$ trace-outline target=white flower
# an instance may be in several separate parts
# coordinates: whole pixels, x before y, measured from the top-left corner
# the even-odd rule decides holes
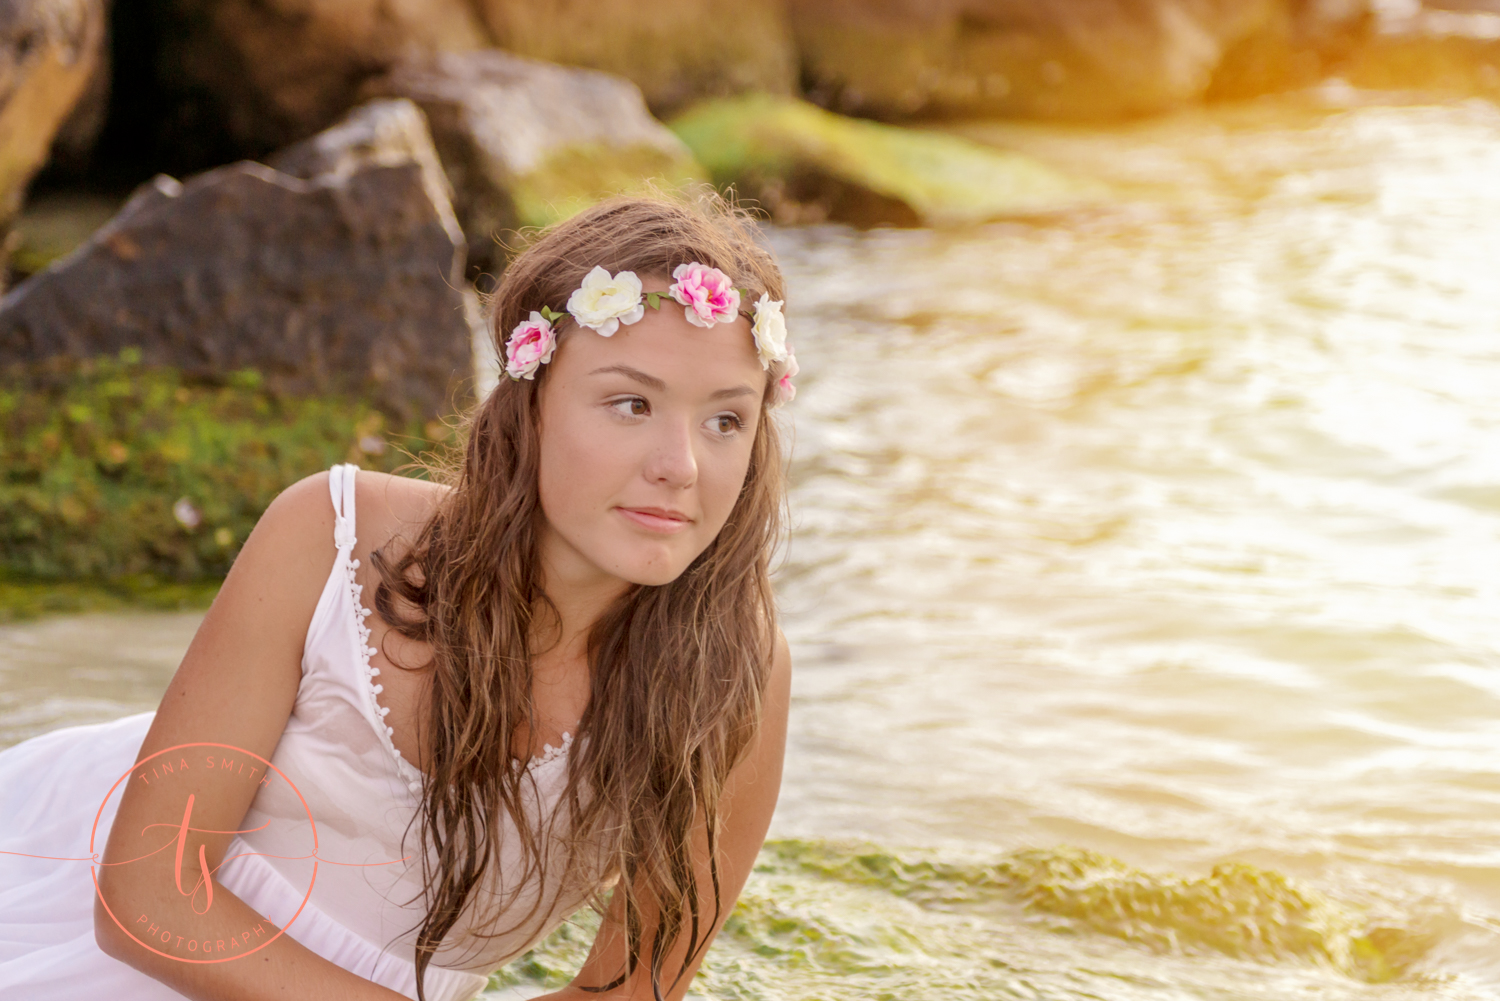
[[[787,358],[786,340],[787,332],[782,311],[783,301],[770,301],[768,293],[763,293],[754,305],[754,318],[752,329],[762,369],[768,369],[771,363],[783,361]]]
[[[172,509],[175,519],[182,525],[190,530],[194,529],[201,523],[201,514],[188,497],[184,496],[178,499],[174,504]]]
[[[589,327],[603,336],[613,336],[621,323],[628,325],[638,322],[644,315],[641,282],[633,272],[623,271],[612,277],[606,269],[597,265],[588,274],[579,288],[572,293],[565,308],[581,326]]]

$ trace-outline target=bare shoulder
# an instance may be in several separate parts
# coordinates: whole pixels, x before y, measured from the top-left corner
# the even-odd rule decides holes
[[[287,653],[296,652],[300,659],[301,645],[336,557],[335,513],[328,469],[298,479],[276,496],[261,517],[233,563],[215,605],[257,603],[263,615],[273,616],[286,627],[277,632],[289,642]],[[361,471],[356,477],[356,537],[366,551],[371,540],[387,540],[404,526],[420,526],[447,488],[434,483],[372,471]]]
[[[731,801],[748,802],[758,803],[760,807],[752,809],[752,816],[762,811],[767,825],[778,794],[787,736],[791,695],[792,661],[789,644],[778,627],[770,667],[761,696],[761,715],[755,737],[746,748],[728,783],[727,792]]]
[[[792,672],[792,658],[789,644],[782,630],[778,626],[773,651],[771,668],[766,688],[766,705],[768,710],[776,709],[784,721],[789,707]]]
[[[355,503],[357,548],[364,552],[396,540],[398,549],[413,540],[451,488],[443,484],[421,479],[375,471],[362,471],[357,475]]]

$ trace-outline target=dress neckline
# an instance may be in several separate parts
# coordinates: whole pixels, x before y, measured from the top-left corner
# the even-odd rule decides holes
[[[379,704],[378,696],[384,685],[375,681],[381,670],[370,663],[370,657],[378,651],[369,644],[370,629],[364,620],[373,614],[373,609],[364,606],[361,597],[364,585],[356,582],[356,573],[361,561],[351,557],[355,542],[353,480],[358,467],[346,462],[343,473],[345,479],[341,509],[336,508],[335,542],[338,551],[334,573],[341,564],[345,571],[347,586],[344,591],[350,598],[349,619],[357,629],[355,638],[364,675],[364,689],[376,732],[394,762],[401,779],[412,794],[419,796],[427,776],[401,754],[392,739],[394,731],[384,720],[390,709]],[[559,747],[544,743],[542,753],[532,756],[525,764],[526,771],[535,772],[568,756],[574,741],[573,734],[565,732]],[[522,763],[513,757],[512,766],[519,769]]]
[[[410,791],[419,794],[427,776],[406,758],[393,742],[394,728],[384,722],[391,708],[379,704],[378,694],[383,691],[383,685],[375,681],[381,670],[370,663],[371,656],[378,651],[369,644],[370,629],[364,621],[374,610],[364,606],[361,597],[363,586],[355,580],[355,572],[360,564],[359,559],[350,559],[346,552],[344,558],[349,584],[348,594],[351,600],[352,621],[356,627],[358,644],[366,682],[365,689],[381,739],[396,764],[399,773]],[[555,747],[549,743],[544,743],[542,752],[531,757],[525,764],[526,771],[534,771],[567,757],[575,740],[571,733],[565,732],[559,745]],[[522,767],[519,759],[511,758],[513,767]]]

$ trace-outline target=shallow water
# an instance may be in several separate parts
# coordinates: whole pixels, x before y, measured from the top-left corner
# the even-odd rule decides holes
[[[704,996],[791,999],[1481,999],[1500,995],[1500,670],[1496,539],[1500,516],[1500,111],[1488,104],[1378,106],[1331,92],[1108,130],[986,125],[964,130],[1113,184],[1117,198],[1088,212],[957,232],[799,229],[772,234],[791,283],[788,314],[800,363],[792,502],[795,530],[779,587],[798,668],[786,782],[767,851],[696,989]],[[191,616],[92,617],[0,629],[0,738],[8,742],[63,722],[107,718],[150,705],[191,633]],[[506,978],[527,994],[570,973],[588,937],[563,934]]]
[[[1332,107],[1287,100],[1105,132],[1008,126],[968,130],[1110,180],[1121,199],[1086,215],[957,233],[803,230],[776,235],[791,277],[799,360],[793,542],[782,594],[800,657],[793,768],[773,834],[803,838],[843,836],[991,857],[1027,848],[1091,848],[1151,873],[1137,893],[1157,893],[1168,874],[1203,877],[1219,862],[1247,862],[1370,915],[1366,928],[1408,979],[1374,987],[1281,954],[1247,969],[1195,932],[1180,901],[1126,929],[1083,910],[1066,924],[1095,930],[1079,960],[1031,977],[1041,997],[1255,997],[1316,997],[1417,996],[1489,997],[1500,991],[1500,676],[1496,535],[1500,520],[1500,111],[1488,104]],[[1013,919],[992,918],[997,955],[1068,955],[1073,946],[1037,946]],[[980,977],[972,996],[1005,996],[1022,975],[997,968]],[[1154,959],[1141,947],[1175,928],[1185,955]],[[1083,968],[1121,980],[1107,989],[1077,981]]]

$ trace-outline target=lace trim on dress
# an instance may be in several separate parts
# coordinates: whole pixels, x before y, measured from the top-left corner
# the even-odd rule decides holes
[[[543,744],[543,753],[533,756],[526,765],[529,770],[548,764],[567,754],[571,748],[573,737],[571,733],[564,731],[560,745],[555,748],[547,742]],[[519,768],[520,762],[512,759],[512,765]]]
[[[397,763],[398,770],[412,792],[420,792],[424,777],[420,770],[407,761],[392,740],[394,729],[383,721],[390,709],[380,705],[377,697],[384,687],[373,679],[380,674],[380,669],[371,665],[370,658],[378,651],[369,644],[370,629],[364,621],[374,610],[363,606],[361,598],[363,585],[354,580],[360,560],[346,560],[347,577],[366,683],[365,688],[369,703],[380,725],[379,732],[383,742]],[[526,764],[527,771],[549,764],[569,753],[574,739],[572,733],[564,732],[559,746],[553,747],[550,743],[544,744],[543,752],[532,757]],[[520,763],[514,760],[512,764],[519,768]]]
[[[421,790],[423,777],[421,771],[407,761],[391,739],[395,730],[383,721],[390,708],[380,706],[377,696],[383,689],[383,684],[376,683],[374,679],[380,674],[380,669],[371,665],[370,657],[378,651],[369,645],[370,629],[364,621],[374,611],[363,606],[361,599],[363,585],[355,581],[355,574],[360,562],[358,559],[346,560],[347,579],[354,612],[354,623],[357,629],[361,660],[366,681],[365,691],[372,710],[379,725],[378,731],[384,744],[395,759],[399,772],[411,791],[416,792]]]

